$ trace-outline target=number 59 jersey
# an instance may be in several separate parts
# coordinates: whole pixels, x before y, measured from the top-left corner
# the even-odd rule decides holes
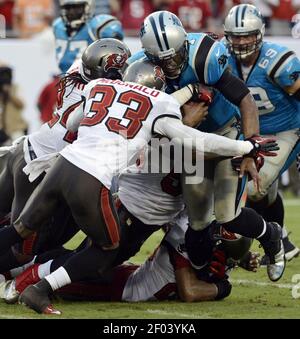
[[[83,96],[85,100],[84,117],[81,122],[78,132],[78,138],[73,144],[68,146],[60,154],[76,166],[92,175],[110,189],[112,178],[126,168],[135,162],[150,140],[154,133],[154,125],[157,119],[167,116],[181,119],[180,105],[174,98],[167,94],[147,87],[132,83],[125,83],[119,80],[97,79],[87,85]]]
[[[232,68],[233,73],[245,81],[253,96],[259,111],[260,129],[260,134],[272,134],[293,129],[300,127],[300,102],[285,92],[283,88],[291,86],[298,80],[300,73],[300,62],[295,53],[282,46],[272,43],[264,42],[257,60],[250,72],[247,79],[243,79],[242,70],[240,64],[233,55],[230,56],[229,63]]]

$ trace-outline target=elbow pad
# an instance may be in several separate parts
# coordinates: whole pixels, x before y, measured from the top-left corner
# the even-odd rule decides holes
[[[242,80],[237,77],[233,75],[229,69],[226,69],[223,74],[219,81],[213,86],[217,89],[225,96],[225,98],[237,106],[239,106],[243,98],[247,96],[250,92],[248,88]]]

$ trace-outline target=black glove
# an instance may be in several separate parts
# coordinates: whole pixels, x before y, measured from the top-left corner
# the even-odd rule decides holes
[[[277,151],[280,149],[277,143],[275,138],[264,138],[260,136],[255,135],[250,138],[245,139],[245,141],[249,141],[253,144],[253,148],[249,154],[245,155],[247,157],[253,157],[254,159],[259,157],[262,156],[262,157],[267,156],[277,156],[277,153],[273,151]]]

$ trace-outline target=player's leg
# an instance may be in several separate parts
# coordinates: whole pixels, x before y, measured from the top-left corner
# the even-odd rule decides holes
[[[0,253],[2,254],[8,251],[10,247],[28,238],[41,227],[43,223],[50,219],[59,203],[59,199],[64,199],[60,194],[61,184],[72,180],[68,177],[68,173],[61,171],[60,161],[57,161],[48,173],[44,180],[41,183],[35,190],[28,200],[18,219],[11,225],[0,230]]]
[[[120,242],[119,251],[116,259],[113,265],[117,265],[121,264],[137,253],[138,253],[141,247],[146,240],[155,232],[161,228],[160,226],[151,225],[147,225],[142,222],[134,216],[126,209],[124,205],[121,205],[118,209],[118,214],[120,222]]]
[[[242,208],[242,198],[246,183],[246,178],[240,179],[237,173],[233,171],[230,161],[225,159],[218,162],[215,169],[214,175],[215,211],[217,222],[230,232],[241,234],[246,237],[258,239],[262,245],[265,251],[271,258],[271,263],[268,267],[268,274],[270,279],[274,281],[279,279],[282,275],[285,267],[283,246],[281,239],[281,228],[275,223],[266,223],[261,216],[251,209],[246,208]],[[205,239],[208,244],[209,238],[209,231],[204,232],[193,235],[194,243],[200,248]],[[238,130],[234,127],[222,134],[233,139],[239,138]],[[205,263],[204,260],[209,260],[211,252],[207,250],[202,253],[202,267]],[[195,244],[194,248],[198,247]]]
[[[50,219],[43,223],[40,229],[21,243],[16,244],[4,254],[0,258],[0,272],[6,272],[12,269],[23,265],[31,261],[35,255],[37,255],[53,250],[63,252],[64,250],[62,246],[68,241],[77,233],[79,229],[72,216],[68,206],[61,201],[59,205]]]
[[[16,221],[32,193],[41,181],[44,175],[40,175],[34,182],[30,182],[27,175],[23,172],[23,168],[26,166],[26,162],[24,158],[23,143],[17,146],[19,147],[15,150],[17,154],[12,166],[12,170],[14,183],[14,197],[12,205],[11,214],[11,222]]]
[[[186,206],[189,218],[189,226],[185,235],[185,241],[191,262],[195,268],[200,268],[206,264],[206,259],[210,258],[214,244],[210,240],[209,228],[207,226],[211,223],[214,218],[213,213],[213,199],[214,193],[213,189],[214,185],[213,181],[215,162],[214,160],[208,160],[204,162],[204,174],[203,181],[199,184],[192,184],[187,181],[185,175],[182,176],[182,182],[183,196]],[[200,250],[202,254],[198,254]]]
[[[291,260],[293,257],[298,255],[300,251],[296,246],[291,243],[288,237],[287,231],[284,225],[284,208],[282,199],[277,189],[278,184],[276,182],[279,176],[293,163],[300,148],[300,141],[296,130],[281,132],[276,135],[277,142],[280,148],[276,157],[265,157],[265,163],[260,172],[261,182],[261,191],[257,192],[254,187],[253,183],[249,182],[247,206],[248,206],[254,209],[263,216],[266,221],[276,221],[283,229],[283,241],[287,260]]]
[[[102,275],[111,268],[118,252],[119,240],[119,221],[115,209],[112,197],[109,190],[99,181],[94,177],[65,160],[64,165],[68,170],[69,174],[73,179],[73,183],[72,187],[65,187],[64,192],[64,197],[71,209],[76,222],[81,228],[92,240],[90,246],[73,255],[66,263],[37,284],[29,287],[20,295],[21,301],[38,312],[48,312],[48,307],[50,303],[48,295],[54,291],[72,282],[76,282],[88,279],[95,279]],[[74,186],[74,179],[76,183]]]

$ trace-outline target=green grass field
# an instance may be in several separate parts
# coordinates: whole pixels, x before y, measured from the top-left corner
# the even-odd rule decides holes
[[[219,318],[300,318],[300,256],[288,264],[284,277],[277,283],[272,283],[268,280],[265,268],[261,268],[257,274],[238,269],[230,276],[233,286],[231,296],[220,302],[206,302],[189,304],[180,302],[158,302],[136,303],[98,303],[56,301],[54,305],[64,313],[57,318],[95,318],[114,319],[118,318],[127,319],[131,318],[144,319],[196,319]],[[300,200],[292,199],[286,201],[286,224],[292,233],[291,239],[300,246]],[[0,301],[0,318],[9,319],[45,318],[20,305],[8,305]],[[130,261],[141,263],[152,251],[161,238],[161,233],[157,232],[146,243],[139,254]],[[292,298],[292,287],[296,285],[291,282],[294,274],[299,274],[298,285],[299,299]],[[75,245],[79,238],[69,245]]]

